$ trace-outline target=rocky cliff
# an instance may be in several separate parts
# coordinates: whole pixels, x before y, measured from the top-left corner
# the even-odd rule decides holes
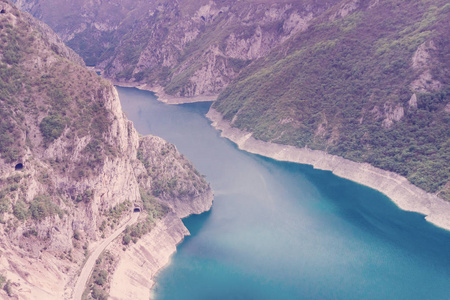
[[[167,223],[167,215],[177,226],[183,226],[179,218],[209,209],[213,200],[210,187],[190,163],[177,152],[174,146],[156,137],[140,137],[131,123],[123,114],[115,87],[82,66],[82,60],[66,47],[43,26],[33,22],[6,1],[2,0],[0,6],[5,11],[0,14],[0,102],[1,106],[0,165],[0,274],[8,286],[2,294],[9,293],[20,299],[59,299],[70,298],[78,272],[90,250],[128,218],[136,204],[142,211],[138,225],[142,229],[139,236],[133,235],[134,241],[147,236],[161,222]],[[188,231],[182,227],[182,234],[173,239],[173,248]]]

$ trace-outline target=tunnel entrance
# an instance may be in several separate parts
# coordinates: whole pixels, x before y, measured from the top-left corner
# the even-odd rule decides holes
[[[141,208],[139,204],[137,203],[134,204],[133,212],[136,213],[137,213],[141,212]]]
[[[23,165],[22,163],[18,163],[15,167],[15,170],[22,170],[24,166]]]

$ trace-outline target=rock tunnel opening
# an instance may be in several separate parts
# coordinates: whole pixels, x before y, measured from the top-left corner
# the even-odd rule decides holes
[[[22,170],[24,166],[23,165],[22,163],[18,163],[15,167],[15,170]]]

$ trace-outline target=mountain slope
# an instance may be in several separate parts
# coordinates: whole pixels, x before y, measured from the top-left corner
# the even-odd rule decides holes
[[[194,213],[201,213],[211,207],[212,191],[201,175],[172,145],[157,137],[139,137],[131,122],[124,117],[116,91],[110,83],[82,66],[82,60],[66,47],[47,29],[20,12],[7,1],[1,0],[0,7],[6,11],[0,14],[0,234],[0,282],[8,287],[0,292],[2,297],[10,293],[22,299],[59,299],[70,298],[78,271],[93,245],[110,235],[117,226],[126,222],[136,204],[142,211],[138,223],[127,232],[134,241],[145,237],[161,222],[169,222],[181,232],[187,233],[179,218]],[[174,247],[184,236],[177,234],[173,241],[155,241],[163,247]],[[93,292],[107,293],[108,285],[95,284]],[[125,250],[132,247],[125,237],[118,242]],[[116,255],[114,259],[116,266],[122,256]],[[165,253],[167,259],[171,253]]]
[[[262,56],[297,32],[305,30],[312,20],[338,1],[297,0],[293,1],[278,0],[266,1],[256,0],[243,2],[235,0],[205,1],[175,1],[171,0],[155,1],[78,1],[70,3],[52,0],[16,0],[17,4],[48,24],[78,53],[83,57],[88,65],[94,65],[103,70],[105,75],[117,81],[139,84],[147,84],[152,87],[162,86],[166,94],[185,97],[203,95],[217,95],[247,65],[253,60]]]
[[[450,103],[450,58],[449,54],[450,6],[447,1],[344,1],[316,20],[305,32],[300,33],[248,67],[228,86],[213,105],[234,127],[253,133],[253,137],[264,141],[322,150],[359,162],[367,162],[379,168],[395,172],[406,177],[414,184],[445,199],[450,200]]]
[[[449,1],[342,0],[338,1],[253,1],[243,3],[236,1],[184,2],[164,1],[118,5],[115,11],[119,17],[105,17],[113,8],[104,4],[93,9],[88,2],[80,2],[82,9],[74,14],[85,14],[80,23],[74,18],[67,27],[60,20],[69,14],[68,6],[60,3],[63,13],[58,15],[51,8],[52,0],[19,1],[22,6],[48,22],[84,57],[101,57],[92,63],[103,69],[106,75],[118,80],[164,87],[165,93],[178,96],[220,95],[213,107],[237,128],[251,132],[256,139],[322,150],[359,162],[367,162],[377,167],[403,175],[416,185],[445,199],[450,199],[449,138],[449,39]]]

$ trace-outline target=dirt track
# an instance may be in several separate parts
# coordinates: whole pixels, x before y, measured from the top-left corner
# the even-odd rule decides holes
[[[85,264],[82,269],[76,283],[73,293],[72,299],[77,300],[81,300],[86,285],[95,265],[96,261],[100,255],[112,241],[116,238],[125,230],[126,226],[131,225],[136,222],[139,216],[139,213],[133,213],[129,221],[120,227],[112,234],[93,250]]]

